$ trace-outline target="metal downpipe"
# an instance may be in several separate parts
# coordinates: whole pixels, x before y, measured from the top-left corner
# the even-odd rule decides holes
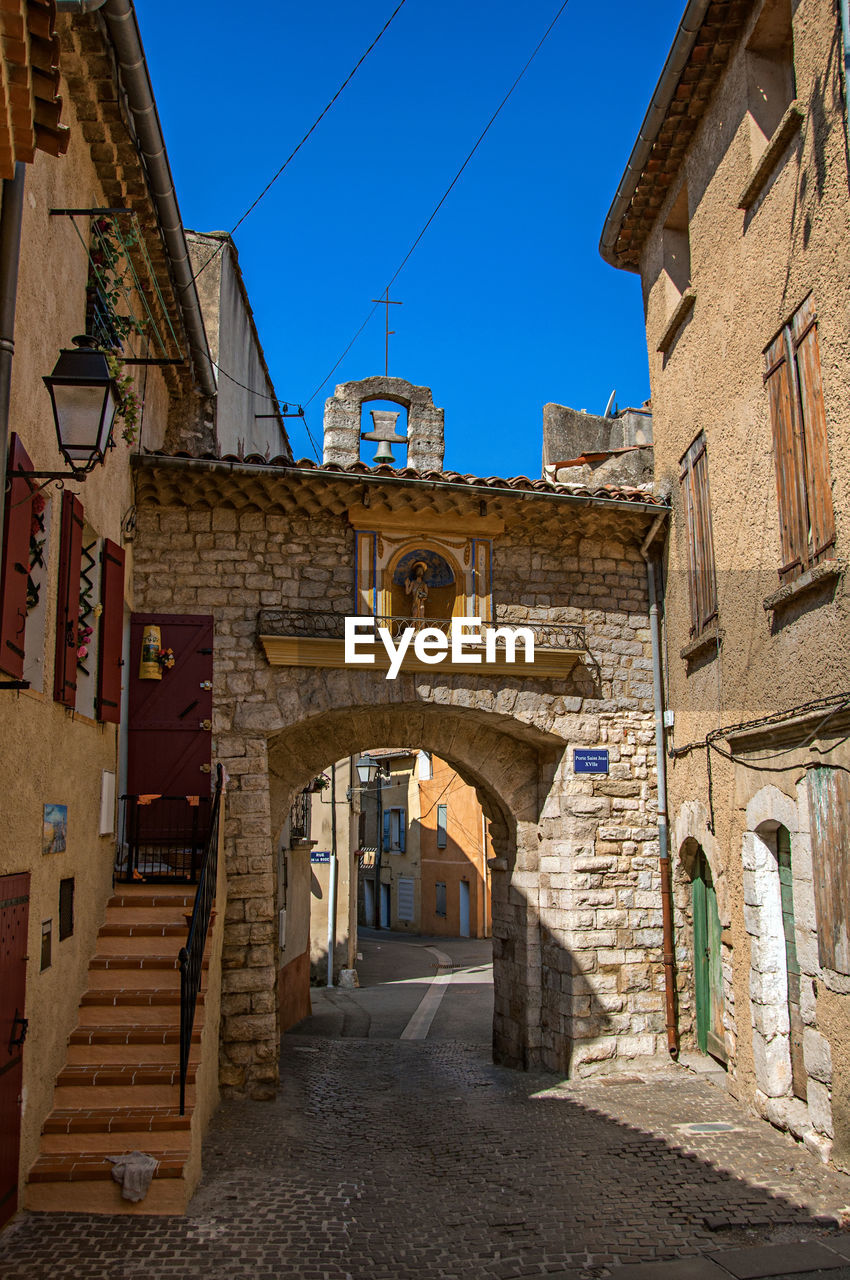
[[[2,181],[2,209],[0,213],[0,562],[2,562],[10,415],[10,397],[18,275],[26,166],[19,161],[15,167],[14,178]]]
[[[653,524],[641,547],[641,553],[646,561],[652,655],[658,809],[659,859],[662,905],[663,959],[665,982],[666,1029],[668,1053],[677,1059],[679,1051],[676,1017],[675,978],[675,960],[667,804],[666,761],[664,747],[661,646],[656,567],[652,544],[664,518],[660,515]]]
[[[217,393],[208,344],[174,185],[132,0],[107,0],[101,11],[118,60],[120,78],[134,122],[137,143],[142,155],[172,271],[192,357],[192,362],[202,393],[212,398]]]

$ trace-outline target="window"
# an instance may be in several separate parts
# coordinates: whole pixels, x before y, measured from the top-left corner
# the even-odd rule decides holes
[[[435,912],[437,916],[446,917],[447,913],[447,895],[445,882],[435,882]]]
[[[430,780],[433,777],[431,753],[420,750],[418,753],[418,776],[420,781]]]
[[[52,921],[51,919],[42,922],[41,955],[40,968],[42,972],[52,966]]]
[[[690,255],[688,188],[686,182],[682,187],[671,209],[662,231],[663,264],[669,285],[668,290],[669,310],[673,310],[691,283],[691,262]]]
[[[752,162],[756,163],[766,149],[796,94],[793,58],[793,37],[791,0],[765,0],[762,10],[746,48],[747,96]]]
[[[437,806],[437,848],[447,848],[447,805],[442,804]]]
[[[406,811],[402,808],[393,807],[383,811],[383,839],[382,850],[388,852],[403,853],[405,849],[406,823]]]
[[[772,423],[781,539],[780,582],[789,582],[819,562],[835,545],[835,531],[817,329],[817,318],[813,300],[810,296],[765,350],[766,368],[764,380],[768,390]]]
[[[74,927],[74,878],[68,878],[60,880],[59,910],[59,941],[73,935]]]
[[[682,490],[689,568],[689,588],[691,615],[691,636],[698,637],[712,619],[716,618],[718,609],[708,479],[706,443],[702,433],[693,443],[681,460],[680,482]]]

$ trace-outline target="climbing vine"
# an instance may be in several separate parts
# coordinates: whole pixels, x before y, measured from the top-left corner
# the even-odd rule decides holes
[[[127,372],[120,354],[125,340],[133,334],[144,335],[144,325],[131,315],[121,313],[118,309],[121,298],[127,296],[120,267],[122,250],[130,248],[136,241],[136,232],[129,233],[119,242],[112,220],[101,218],[92,223],[93,241],[90,252],[90,264],[88,285],[91,326],[99,348],[106,356],[110,372],[118,388],[120,398],[115,417],[122,422],[121,436],[131,446],[138,437],[143,403],[136,389],[132,374]]]

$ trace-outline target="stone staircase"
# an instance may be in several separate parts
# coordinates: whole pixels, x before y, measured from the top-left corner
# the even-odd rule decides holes
[[[179,1116],[180,948],[185,942],[194,899],[194,887],[141,884],[122,886],[110,900],[89,971],[89,986],[82,998],[78,1025],[69,1038],[67,1062],[56,1080],[53,1108],[43,1126],[39,1155],[29,1174],[23,1207],[38,1211],[163,1214],[183,1213],[199,1178],[202,1130],[217,1097],[217,1026],[204,1037],[210,955],[215,919],[213,913],[195,1019],[187,1080],[185,1116]],[[138,1205],[122,1198],[107,1157],[138,1150],[153,1156],[160,1162],[146,1197]],[[207,1042],[204,1106],[198,1107],[198,1081],[205,1038]]]

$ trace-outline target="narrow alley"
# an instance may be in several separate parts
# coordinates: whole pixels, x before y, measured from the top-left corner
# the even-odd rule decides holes
[[[838,1230],[850,1203],[850,1178],[825,1168],[789,1138],[744,1111],[711,1077],[672,1063],[649,1071],[564,1082],[551,1075],[505,1070],[490,1062],[492,995],[488,940],[412,938],[366,930],[361,937],[360,990],[313,990],[314,1013],[283,1039],[281,1091],[271,1103],[226,1102],[213,1122],[205,1154],[204,1178],[185,1219],[22,1214],[4,1235],[3,1280],[62,1280],[66,1277],[267,1280],[290,1277],[330,1280],[451,1280],[465,1278],[578,1280],[611,1275],[618,1280],[665,1280],[803,1274],[846,1280],[850,1273],[850,1236]]]

